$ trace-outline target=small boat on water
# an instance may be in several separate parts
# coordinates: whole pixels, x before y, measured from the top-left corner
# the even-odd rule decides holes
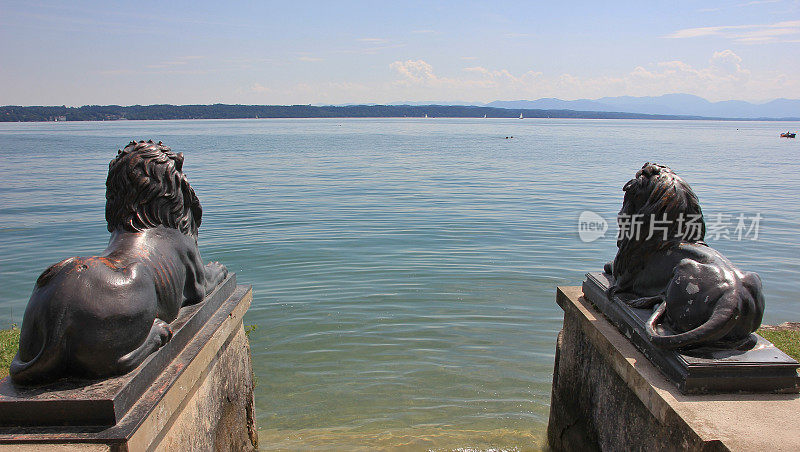
[[[788,132],[788,131],[785,133],[783,133],[779,136],[786,138],[794,138],[796,137],[796,133],[794,132]]]
[[[524,119],[523,116],[523,115],[524,114],[520,113],[519,119]]]

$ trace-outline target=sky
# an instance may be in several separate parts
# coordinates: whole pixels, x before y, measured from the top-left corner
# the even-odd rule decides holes
[[[431,1],[188,1],[0,1],[0,105],[211,104],[336,104],[418,102],[485,102],[553,97],[568,100],[614,96],[655,96],[671,93],[695,94],[712,101],[737,99],[760,103],[776,98],[800,99],[800,0],[710,1]]]

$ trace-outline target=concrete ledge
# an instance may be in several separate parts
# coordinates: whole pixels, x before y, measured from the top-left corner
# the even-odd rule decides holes
[[[7,427],[0,429],[0,451],[37,450],[86,451],[93,450],[121,451],[180,450],[254,450],[257,446],[254,412],[252,368],[248,342],[243,330],[242,319],[252,300],[252,289],[248,286],[237,286],[232,295],[223,303],[206,324],[163,371],[119,422],[109,427],[93,426]]]
[[[791,451],[800,450],[800,431],[796,417],[800,409],[800,397],[796,394],[747,394],[683,395],[612,325],[585,300],[580,287],[558,287],[557,302],[565,310],[564,323],[557,345],[548,439],[554,450],[782,450]]]

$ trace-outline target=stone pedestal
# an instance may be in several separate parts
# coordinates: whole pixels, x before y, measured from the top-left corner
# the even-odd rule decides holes
[[[17,388],[7,379],[0,384],[0,450],[128,451],[151,450],[256,450],[257,444],[254,412],[253,379],[249,345],[241,321],[252,300],[252,289],[248,286],[237,286],[233,275],[202,303],[182,313],[172,325],[175,332],[173,339],[130,374],[101,382],[65,381],[47,387],[31,389]]]
[[[551,448],[557,450],[800,450],[800,437],[796,423],[796,413],[800,412],[800,396],[796,394],[743,394],[687,395],[680,392],[675,384],[670,381],[584,298],[580,287],[559,287],[556,300],[564,311],[564,326],[559,336],[556,354],[550,417],[547,434]]]
[[[608,273],[588,273],[582,288],[584,297],[627,337],[637,349],[641,352],[685,393],[759,392],[764,393],[800,393],[800,381],[797,370],[800,364],[766,340],[755,333],[751,334],[752,343],[741,349],[702,347],[681,351],[659,349],[651,343],[645,330],[645,325],[653,310],[628,307],[619,294],[610,299],[607,294],[613,283],[613,277]],[[670,330],[665,330],[664,334],[676,334]]]

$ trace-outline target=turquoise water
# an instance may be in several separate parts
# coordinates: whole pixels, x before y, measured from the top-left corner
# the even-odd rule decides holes
[[[707,219],[720,215],[762,215],[758,238],[708,240],[741,267],[761,274],[767,297],[766,323],[798,320],[797,285],[800,278],[800,191],[798,185],[800,142],[777,138],[787,123],[598,120],[404,119],[335,119],[95,122],[91,123],[0,123],[0,325],[19,322],[34,282],[43,268],[65,257],[100,253],[109,238],[104,223],[104,184],[108,161],[131,139],[159,139],[187,157],[184,168],[205,209],[199,240],[204,259],[221,261],[238,274],[239,282],[254,285],[254,302],[244,321],[258,326],[252,337],[260,443],[264,449],[483,448],[540,449],[547,420],[555,341],[563,314],[554,302],[556,285],[579,285],[585,271],[596,271],[615,254],[613,218],[621,202],[621,187],[646,160],[671,165],[698,193]],[[587,244],[579,240],[577,218],[584,209],[594,211],[612,223],[604,238]]]

